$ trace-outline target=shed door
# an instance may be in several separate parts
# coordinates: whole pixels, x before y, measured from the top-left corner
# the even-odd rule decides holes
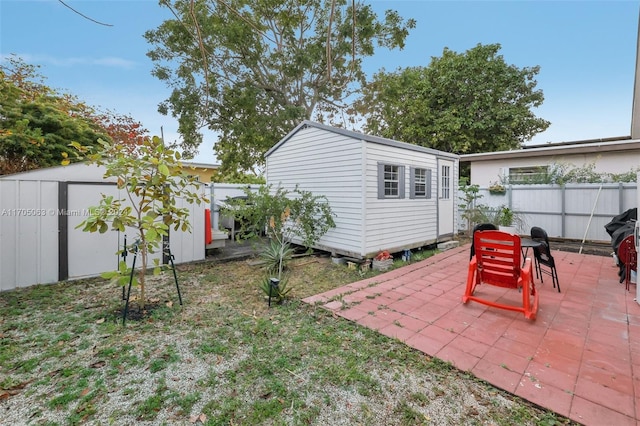
[[[454,232],[454,210],[453,189],[453,169],[454,165],[453,161],[440,159],[439,158],[438,165],[438,237],[451,236]]]
[[[89,207],[99,205],[102,193],[118,197],[118,190],[116,186],[84,184],[70,184],[68,188],[68,273],[70,278],[94,275],[107,271],[117,270],[119,258],[116,253],[119,246],[119,233],[111,230],[103,234],[85,232],[76,228],[88,215],[87,211]]]
[[[136,232],[128,228],[124,234],[110,229],[104,234],[84,232],[76,227],[87,218],[90,207],[99,205],[102,195],[118,198],[124,198],[123,194],[119,192],[115,184],[69,182],[67,200],[67,223],[68,247],[67,251],[68,277],[73,278],[96,275],[109,271],[116,271],[121,259],[117,253],[124,245],[124,239],[128,235],[127,245],[129,246],[134,243]],[[159,251],[148,256],[147,261],[147,266],[152,266],[156,258],[162,260],[162,253]],[[132,266],[134,255],[128,255],[126,261],[128,266]],[[141,260],[138,256],[136,266],[140,266]],[[202,215],[202,223],[205,223]]]

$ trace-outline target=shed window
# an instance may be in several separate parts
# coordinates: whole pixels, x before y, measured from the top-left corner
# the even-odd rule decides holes
[[[410,182],[410,186],[411,190],[410,198],[414,199],[419,198],[431,198],[431,170],[422,168],[411,168]]]
[[[450,166],[444,164],[441,168],[441,190],[440,199],[450,199],[450,189],[451,181],[450,170]]]
[[[386,164],[378,163],[378,199],[393,198],[404,198],[404,166],[402,166],[391,164]]]

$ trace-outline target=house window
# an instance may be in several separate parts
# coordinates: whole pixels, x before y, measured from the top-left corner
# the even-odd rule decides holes
[[[450,190],[451,180],[450,171],[451,167],[447,165],[443,165],[441,168],[441,190],[440,199],[450,199]]]
[[[410,186],[411,190],[410,198],[414,199],[417,198],[431,198],[431,170],[422,168],[411,168],[410,182]]]
[[[378,163],[378,198],[382,199],[389,198],[404,198],[404,166],[398,166],[400,165]]]
[[[527,167],[509,168],[509,173],[508,182],[512,184],[523,184],[540,182],[544,182],[548,173],[548,166],[534,166],[532,167]]]

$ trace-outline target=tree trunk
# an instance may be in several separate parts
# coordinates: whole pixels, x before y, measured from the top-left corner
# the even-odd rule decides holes
[[[142,238],[140,249],[141,251],[141,261],[142,263],[139,276],[140,294],[140,304],[141,310],[144,310],[145,304],[145,283],[147,264],[147,249],[145,240]]]

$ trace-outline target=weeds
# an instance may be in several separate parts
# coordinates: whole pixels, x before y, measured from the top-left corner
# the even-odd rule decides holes
[[[332,263],[329,259],[301,258],[290,261],[290,302],[268,309],[263,293],[254,284],[264,272],[245,263],[186,265],[180,273],[184,307],[162,308],[159,313],[120,326],[120,289],[107,286],[102,280],[88,280],[0,293],[0,391],[13,388],[12,394],[0,402],[5,422],[20,424],[27,417],[32,424],[133,424],[144,422],[190,425],[192,416],[206,415],[206,424],[334,424],[347,418],[351,423],[388,424],[414,424],[429,423],[457,424],[466,422],[468,413],[461,409],[461,395],[469,388],[484,401],[496,401],[480,406],[472,417],[479,424],[571,424],[567,420],[494,389],[435,358],[429,358],[397,341],[332,315],[321,308],[300,303],[299,299],[360,279],[358,272]],[[149,296],[164,300],[176,290],[172,280],[165,283],[153,283]]]

